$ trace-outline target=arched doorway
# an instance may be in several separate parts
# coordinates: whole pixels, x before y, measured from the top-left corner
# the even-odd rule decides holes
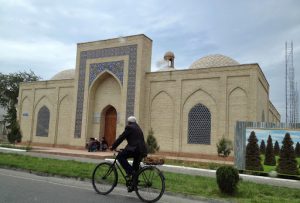
[[[106,112],[105,115],[105,122],[104,137],[107,142],[108,146],[111,146],[115,140],[116,138],[116,131],[117,117],[117,113],[115,108],[113,107],[109,107]]]

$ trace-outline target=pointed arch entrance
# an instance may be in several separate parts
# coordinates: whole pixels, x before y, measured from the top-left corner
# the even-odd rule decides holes
[[[117,112],[115,108],[111,106],[109,106],[104,115],[105,115],[104,136],[104,137],[109,147],[110,146],[114,143],[114,142],[116,138],[116,134],[117,118]]]
[[[106,141],[110,145],[115,141],[119,126],[117,120],[117,112],[122,112],[123,111],[121,106],[122,102],[122,87],[118,80],[114,75],[109,72],[104,72],[99,75],[91,85],[89,92],[89,101],[88,110],[89,114],[88,117],[87,138],[92,137],[99,137],[101,140],[102,136]]]

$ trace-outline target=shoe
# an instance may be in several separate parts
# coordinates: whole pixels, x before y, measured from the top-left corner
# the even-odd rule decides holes
[[[134,186],[132,184],[128,186],[127,189],[130,194],[133,190],[134,192]]]
[[[130,180],[126,180],[126,187],[128,187],[132,185],[132,181]]]

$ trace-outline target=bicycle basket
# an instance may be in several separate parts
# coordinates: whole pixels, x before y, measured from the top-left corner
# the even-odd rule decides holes
[[[143,161],[144,164],[147,165],[163,165],[164,163],[164,159],[159,157],[145,157]]]

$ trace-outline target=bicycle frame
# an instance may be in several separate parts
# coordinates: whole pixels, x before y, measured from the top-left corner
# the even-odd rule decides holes
[[[114,167],[120,171],[126,183],[127,183],[127,181],[126,176],[121,167],[118,163],[117,160],[116,156],[114,153],[115,158],[111,166],[111,168],[110,168],[105,176],[105,177],[111,173],[112,171],[112,167]]]
[[[159,169],[152,165],[145,165],[143,166],[140,162],[140,167],[136,174],[131,178],[127,178],[126,173],[121,164],[117,162],[117,155],[118,154],[114,153],[114,160],[110,163],[105,162],[98,164],[94,170],[93,174],[92,183],[95,190],[100,194],[105,195],[109,193],[117,186],[118,182],[119,170],[125,181],[125,183],[128,188],[128,192],[135,191],[140,200],[147,202],[155,202],[159,200],[163,194],[165,190],[165,177]],[[97,170],[101,170],[101,166],[109,166],[105,170],[106,172],[98,177],[97,176]],[[108,179],[108,190],[102,190],[100,185],[98,188],[98,184],[105,186],[105,180]],[[157,185],[153,184],[153,177],[159,178],[154,182],[160,181]],[[157,194],[157,196],[153,196],[153,194]],[[104,180],[104,184],[102,181],[100,180]],[[150,194],[150,199],[148,198]],[[113,177],[113,179],[110,178]]]

